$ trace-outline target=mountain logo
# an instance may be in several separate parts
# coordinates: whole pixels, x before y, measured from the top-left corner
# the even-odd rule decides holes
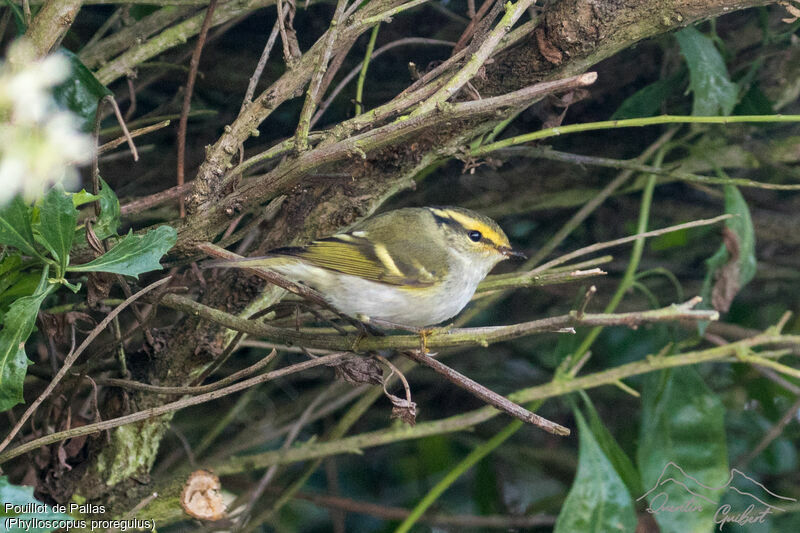
[[[686,513],[701,512],[707,507],[717,507],[714,519],[721,529],[727,523],[736,523],[741,525],[758,522],[763,523],[768,515],[786,510],[781,506],[798,500],[777,494],[743,472],[735,468],[731,469],[727,482],[720,486],[707,485],[701,482],[671,460],[664,467],[658,479],[652,488],[639,497],[637,501],[646,499],[649,504],[646,510],[650,513],[656,515],[660,513]],[[738,494],[750,503],[745,509],[733,511],[731,504],[717,505],[726,492]],[[680,498],[680,502],[670,502],[671,497]]]

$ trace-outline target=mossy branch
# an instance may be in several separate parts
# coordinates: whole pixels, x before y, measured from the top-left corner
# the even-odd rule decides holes
[[[643,323],[682,320],[718,320],[718,313],[714,311],[691,309],[701,300],[697,297],[684,303],[647,311],[611,314],[599,313],[586,313],[579,317],[577,312],[549,318],[510,325],[472,328],[435,329],[427,337],[427,346],[433,348],[472,345],[483,346],[538,333],[558,331],[574,327],[622,325],[632,327]],[[161,299],[162,305],[208,320],[236,331],[277,342],[309,348],[363,352],[388,349],[416,349],[420,338],[416,335],[394,335],[364,338],[354,335],[345,336],[313,333],[276,327],[245,319],[207,306],[183,296],[168,294]]]

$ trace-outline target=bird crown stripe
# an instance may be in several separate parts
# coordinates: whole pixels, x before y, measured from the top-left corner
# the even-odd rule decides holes
[[[466,230],[475,230],[480,231],[482,235],[495,245],[505,245],[507,240],[492,227],[481,221],[457,211],[451,210],[447,210],[433,209],[434,215],[445,216]]]

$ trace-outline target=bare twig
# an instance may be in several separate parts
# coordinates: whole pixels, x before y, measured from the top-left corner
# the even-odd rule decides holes
[[[172,277],[166,277],[149,285],[127,299],[107,315],[90,333],[77,349],[66,357],[61,368],[38,398],[34,400],[0,445],[0,451],[5,449],[26,422],[39,406],[50,394],[60,382],[77,359],[94,340],[99,334],[103,332],[112,320],[129,305],[147,293],[170,281]]]
[[[401,351],[402,354],[418,363],[430,368],[447,379],[451,382],[496,408],[522,421],[539,427],[550,433],[561,436],[567,436],[571,433],[569,429],[535,414],[521,406],[494,392],[426,354],[419,351]]]
[[[122,215],[127,215],[143,211],[170,201],[179,197],[191,190],[194,182],[188,182],[183,185],[173,187],[157,193],[137,199],[121,206],[120,210]]]
[[[485,0],[477,12],[475,10],[474,0],[469,0],[468,7],[468,13],[471,20],[463,32],[452,52],[456,53],[465,48],[470,39],[474,34],[478,23],[483,19],[490,7],[498,3],[498,0]]]
[[[131,151],[134,161],[138,161],[139,158],[137,150],[127,126],[116,101],[112,95],[108,95],[101,101],[106,101],[110,103],[125,138]],[[98,113],[99,111],[99,104],[98,106]]]
[[[309,85],[304,104],[301,112],[295,137],[295,150],[299,152],[305,151],[308,147],[308,135],[310,127],[310,121],[319,101],[322,84],[337,38],[343,14],[347,5],[347,0],[337,0],[337,6],[327,34],[327,39],[324,45],[322,54],[317,63]]]
[[[319,108],[311,120],[311,127],[313,127],[324,114],[334,100],[349,82],[353,80],[363,69],[364,60],[351,70],[336,86],[330,93],[326,99],[320,104]],[[426,38],[411,37],[409,38],[404,38],[393,41],[377,49],[372,53],[371,58],[374,59],[386,52],[398,46],[415,45],[455,46],[453,42]]]
[[[218,390],[239,380],[260,371],[272,362],[277,354],[277,350],[273,349],[272,352],[251,366],[236,372],[211,384],[195,386],[175,387],[153,385],[129,380],[113,378],[96,378],[96,382],[101,385],[108,386],[115,386],[133,390],[138,390],[160,394],[173,395],[185,395],[183,394],[195,395]]]
[[[541,272],[569,261],[575,258],[609,248],[637,240],[641,238],[647,238],[684,229],[709,225],[714,224],[728,219],[733,216],[727,214],[708,219],[703,219],[676,225],[660,229],[634,235],[618,239],[588,246],[563,255],[537,267],[532,272]]]
[[[201,53],[211,24],[214,11],[218,0],[210,0],[198,37],[196,45],[190,61],[190,70],[186,86],[184,91],[182,108],[178,131],[177,164],[177,187],[184,185],[184,177],[186,134],[188,123],[188,116],[191,105],[191,100],[198,71]],[[179,196],[179,212],[182,219],[185,215],[185,208],[183,196]]]
[[[293,425],[289,433],[284,440],[281,449],[285,451],[294,443],[301,430],[309,422],[311,415],[322,402],[324,400],[328,398],[330,391],[330,386],[321,392],[303,411],[301,415]],[[280,465],[275,464],[269,467],[250,496],[247,505],[241,514],[238,519],[240,526],[244,526],[247,522],[253,509],[276,474]]]
[[[136,110],[137,106],[136,90],[134,85],[132,76],[127,76],[126,79],[127,84],[130,103],[128,108],[125,114],[125,120],[129,120],[134,114]]]
[[[349,355],[345,353],[336,353],[321,357],[257,376],[222,389],[183,399],[153,408],[97,423],[86,425],[55,433],[33,440],[0,454],[0,464],[18,456],[46,445],[70,438],[93,433],[157,417],[175,411],[203,403],[238,392],[262,383],[315,367],[329,364]],[[5,440],[9,441],[13,434]]]
[[[250,103],[267,62],[277,37],[282,19],[278,19],[274,25],[263,50],[254,72],[249,81],[248,86],[242,104],[240,112],[244,109],[244,106]],[[278,8],[280,11],[282,2],[278,0]],[[285,19],[285,13],[283,13],[281,14]]]
[[[282,455],[272,451],[232,458],[227,457],[214,467],[216,473],[224,475],[251,471],[255,468],[263,468],[276,462],[291,463],[346,453],[361,453],[362,449],[435,435],[445,434],[467,429],[497,416],[498,412],[494,407],[485,406],[478,409],[443,419],[419,423],[415,427],[389,428],[360,434],[329,442],[310,443],[302,447],[292,449]],[[519,390],[509,395],[509,399],[521,404],[562,396],[580,390],[586,390],[606,385],[615,385],[619,380],[660,370],[717,361],[735,361],[736,352],[747,347],[800,344],[800,335],[786,335],[770,332],[724,346],[666,357],[653,355],[637,361],[571,379],[557,379],[548,383]]]
[[[638,158],[633,161],[582,155],[553,150],[548,148],[523,146],[505,148],[496,152],[497,155],[520,155],[528,157],[538,157],[580,165],[589,165],[628,170],[667,177],[692,183],[711,184],[727,184],[771,190],[800,190],[800,184],[780,184],[766,183],[743,178],[717,177],[700,175],[671,168],[656,167],[651,165],[642,164]]]
[[[507,4],[505,14],[494,28],[486,37],[459,72],[449,79],[445,86],[440,89],[412,112],[412,116],[423,115],[442,105],[460,90],[465,84],[471,80],[492,54],[500,43],[503,37],[509,32],[511,28],[536,0],[519,0],[514,4]]]
[[[131,131],[127,136],[120,137],[104,144],[98,147],[97,153],[101,154],[111,150],[119,146],[124,143],[129,142],[129,137],[132,139],[164,128],[170,125],[170,120],[164,120],[164,121],[145,127]]]

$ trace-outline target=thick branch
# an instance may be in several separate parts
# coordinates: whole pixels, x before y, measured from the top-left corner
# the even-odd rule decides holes
[[[42,7],[33,20],[25,35],[35,47],[36,55],[40,57],[47,55],[56,47],[71,26],[82,4],[82,0],[49,0]]]
[[[643,323],[682,320],[718,320],[718,312],[691,309],[700,301],[699,297],[682,304],[675,304],[660,309],[638,312],[612,314],[596,313],[586,313],[579,317],[576,312],[560,316],[511,325],[473,328],[435,329],[427,337],[427,345],[431,348],[471,345],[481,346],[543,332],[552,332],[574,327],[622,325],[634,328]],[[182,296],[171,294],[163,297],[161,301],[162,305],[211,321],[236,331],[278,342],[312,348],[333,350],[370,351],[389,349],[415,349],[419,344],[419,337],[415,335],[396,335],[364,338],[354,335],[343,336],[302,332],[276,327],[245,319],[207,306]]]

